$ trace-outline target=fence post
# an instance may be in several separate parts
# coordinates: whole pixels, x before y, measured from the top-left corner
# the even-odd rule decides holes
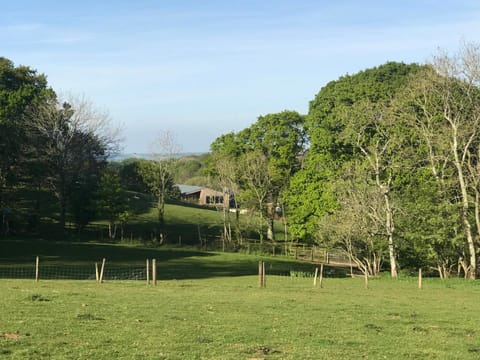
[[[103,283],[103,279],[104,271],[105,266],[106,258],[103,258],[102,261],[101,271],[100,272],[99,283]]]
[[[421,289],[422,289],[422,270],[423,269],[419,268],[418,277],[418,288]]]
[[[39,256],[36,256],[35,274],[35,282],[38,282],[39,280]]]
[[[325,265],[321,264],[320,270],[320,274],[319,287],[322,288],[323,288],[323,266]]]
[[[157,272],[156,263],[156,259],[152,259],[152,282],[155,287],[157,284]]]
[[[262,278],[262,261],[259,261],[258,266],[259,283],[259,287],[262,288],[263,283]]]
[[[99,280],[99,273],[98,262],[95,262],[95,269],[96,281],[98,284]]]
[[[259,261],[258,269],[259,279],[259,287],[262,288],[266,287],[266,279],[265,268],[265,264],[263,261]]]
[[[150,283],[150,269],[149,260],[147,257],[146,262],[146,280],[148,286]]]
[[[266,279],[265,264],[266,263],[262,262],[262,274],[263,286],[261,287],[265,288],[266,286]]]
[[[313,284],[315,288],[317,285],[317,279],[319,270],[317,266],[315,269],[314,279],[314,283]]]

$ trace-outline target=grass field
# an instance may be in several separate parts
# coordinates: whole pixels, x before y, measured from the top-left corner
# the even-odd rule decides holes
[[[147,286],[144,281],[107,281],[100,285],[93,281],[45,280],[35,283],[31,280],[0,279],[0,359],[478,359],[480,355],[480,316],[477,311],[480,294],[480,283],[456,279],[424,279],[424,288],[419,291],[415,278],[405,278],[394,281],[388,278],[371,279],[369,289],[365,289],[363,280],[358,278],[325,278],[323,289],[313,288],[312,279],[273,275],[268,273],[283,273],[286,269],[307,270],[313,265],[296,263],[280,258],[264,258],[267,264],[267,287],[260,290],[255,274],[258,257],[239,254],[205,253],[192,250],[170,249],[121,248],[112,245],[78,244],[68,253],[66,244],[52,243],[50,249],[44,244],[38,247],[51,254],[56,247],[56,256],[47,261],[60,263],[65,258],[87,262],[104,251],[120,262],[134,262],[153,255],[159,259],[160,279],[157,286]],[[6,266],[24,250],[26,262],[38,250],[21,242],[15,244],[2,247],[0,263]],[[16,248],[19,254],[10,251]]]

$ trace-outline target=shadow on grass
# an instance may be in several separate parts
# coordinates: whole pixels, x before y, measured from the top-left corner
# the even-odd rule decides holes
[[[109,261],[117,264],[134,265],[143,264],[147,258],[155,258],[159,261],[165,261],[183,257],[200,256],[208,256],[208,254],[203,252],[187,249],[170,249],[164,250],[158,246],[154,248],[103,243],[64,242],[56,241],[34,240],[0,240],[0,264],[27,264],[31,262],[38,256],[51,265],[62,263],[81,264],[87,262],[101,261],[104,257]]]
[[[185,279],[194,279],[256,275],[258,271],[258,263],[260,259],[265,260],[267,273],[274,275],[289,276],[291,271],[313,273],[315,265],[300,262],[280,257],[263,257],[259,255],[249,255],[237,253],[226,253],[206,252],[188,248],[157,247],[153,248],[110,244],[51,242],[39,240],[0,240],[0,277],[7,278],[34,278],[35,257],[40,256],[40,277],[46,279],[95,279],[95,261],[100,265],[103,258],[106,258],[105,279],[123,279],[142,280],[146,279],[146,259],[156,259],[158,280]]]

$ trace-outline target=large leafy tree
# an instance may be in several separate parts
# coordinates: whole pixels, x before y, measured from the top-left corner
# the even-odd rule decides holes
[[[228,158],[239,164],[237,182],[241,190],[244,201],[252,203],[263,219],[267,219],[267,238],[274,241],[273,224],[276,208],[284,203],[282,196],[289,183],[292,176],[300,167],[305,145],[304,126],[304,117],[295,111],[284,111],[279,113],[260,116],[257,121],[249,127],[237,133],[230,133],[217,138],[211,146],[213,162],[217,157]],[[263,238],[263,234],[259,237]]]
[[[47,81],[45,76],[26,66],[16,66],[8,59],[0,57],[0,209],[4,207],[14,207],[13,199],[6,199],[6,190],[13,184],[18,181],[18,175],[25,172],[20,167],[25,161],[25,150],[31,139],[29,135],[28,128],[32,120],[32,109],[41,104],[51,101],[55,96],[54,92],[47,85]]]
[[[390,62],[378,67],[366,70],[353,75],[348,75],[327,84],[310,103],[310,107],[306,122],[306,127],[310,145],[304,162],[304,166],[293,178],[289,189],[288,206],[288,212],[292,234],[307,241],[316,241],[319,228],[319,219],[326,214],[333,213],[338,205],[334,184],[344,170],[347,163],[358,156],[358,145],[344,132],[352,117],[347,116],[349,109],[362,102],[367,102],[373,110],[388,107],[396,95],[408,82],[411,77],[421,69],[420,65]],[[375,129],[369,129],[371,133],[375,133]]]
[[[411,108],[409,123],[418,133],[423,144],[429,150],[426,163],[437,183],[443,199],[459,207],[465,242],[465,252],[459,261],[464,268],[467,277],[475,278],[477,270],[477,241],[480,225],[480,196],[478,176],[480,148],[480,47],[475,44],[466,44],[456,55],[442,53],[435,57],[431,68],[424,72],[412,86],[410,102]]]
[[[46,174],[45,183],[51,189],[58,200],[59,208],[59,222],[61,229],[65,227],[68,209],[72,212],[74,222],[80,227],[84,226],[94,216],[94,195],[99,182],[101,173],[106,164],[106,160],[109,154],[116,150],[119,140],[115,131],[108,131],[110,121],[108,115],[95,109],[90,103],[80,100],[73,99],[69,102],[65,102],[60,106],[56,104],[48,104],[37,109],[35,121],[32,127],[44,145],[36,150],[37,161],[44,166]]]

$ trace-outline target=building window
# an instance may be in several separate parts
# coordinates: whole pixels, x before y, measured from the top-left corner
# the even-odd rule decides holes
[[[223,196],[206,196],[206,204],[211,205],[223,204]]]

